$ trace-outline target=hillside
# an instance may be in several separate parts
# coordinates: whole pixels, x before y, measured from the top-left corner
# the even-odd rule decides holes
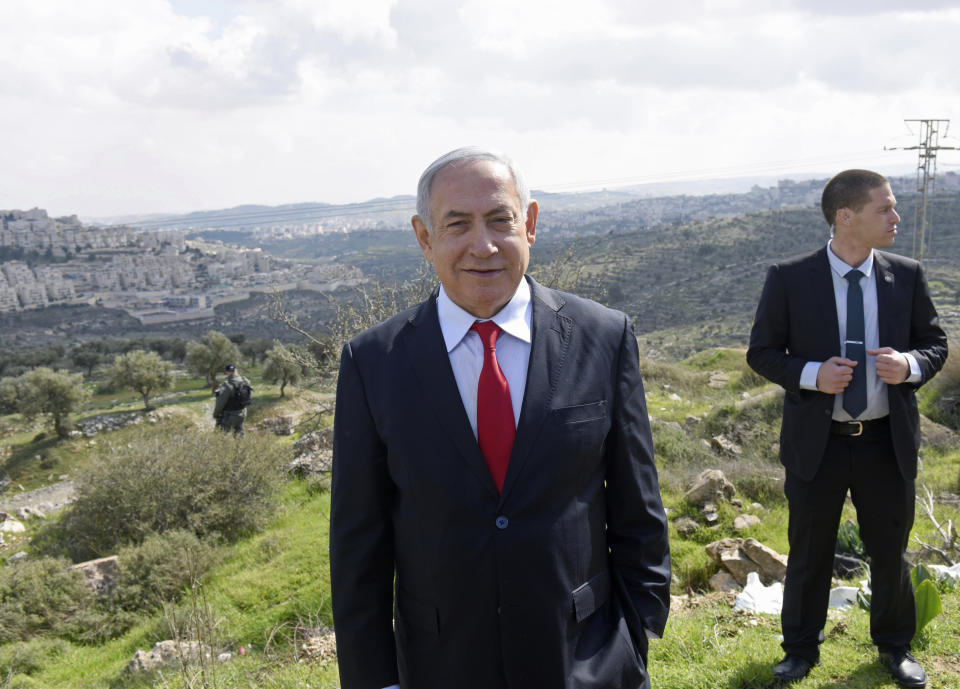
[[[767,266],[776,261],[824,245],[829,235],[821,216],[814,208],[789,207],[780,201],[807,198],[810,186],[783,184],[779,187],[746,194],[617,201],[612,195],[594,194],[592,203],[607,203],[602,208],[572,209],[567,202],[551,216],[547,198],[536,245],[532,253],[531,272],[554,271],[559,260],[582,276],[575,289],[630,314],[647,348],[656,356],[682,357],[709,346],[744,346]],[[269,315],[269,295],[253,294],[250,299],[216,306],[213,318],[146,327],[116,311],[87,307],[0,314],[0,340],[20,347],[58,341],[67,330],[74,338],[169,336],[175,333],[197,336],[211,329],[232,333],[261,333],[268,337],[291,338]],[[416,277],[424,263],[411,229],[400,231],[368,230],[284,238],[263,237],[255,241],[250,234],[229,235],[231,240],[259,246],[267,253],[311,263],[333,262],[358,267],[369,280],[408,280]],[[942,317],[949,328],[960,329],[960,191],[939,192],[929,207],[931,229],[925,263]],[[295,307],[306,330],[323,333],[336,304],[356,297],[352,290],[340,290],[331,302],[326,293],[287,292],[284,299]],[[913,255],[915,196],[903,191],[898,208],[903,219],[894,252]],[[779,208],[739,213],[741,208],[759,206],[761,195],[769,207],[772,192],[780,193]]]
[[[16,575],[21,598],[57,549],[71,546],[60,534],[89,511],[83,499],[62,512],[26,520],[27,532],[21,536],[7,534],[3,558],[24,552],[26,559],[5,569],[0,579],[0,674],[6,687],[144,689],[148,687],[325,687],[337,687],[336,668],[329,640],[330,612],[327,560],[328,481],[322,473],[281,479],[258,526],[239,535],[205,540],[212,552],[175,535],[172,542],[210,563],[203,568],[183,560],[187,578],[155,573],[152,586],[166,586],[162,607],[132,607],[131,601],[144,601],[129,574],[122,576],[116,605],[127,602],[107,619],[91,600],[63,611],[55,596],[67,581],[49,569],[42,580],[48,598],[38,610],[40,623],[11,640],[19,614],[4,594]],[[709,350],[680,363],[642,362],[665,505],[669,513],[674,576],[673,611],[664,639],[651,644],[651,672],[659,688],[768,687],[774,662],[779,658],[777,617],[732,610],[732,594],[709,594],[708,579],[718,570],[703,546],[725,536],[751,536],[781,552],[786,549],[786,510],[781,491],[782,473],[774,453],[781,395],[746,369],[741,350]],[[37,487],[68,478],[81,484],[119,462],[130,478],[116,475],[117,505],[133,505],[139,492],[137,477],[155,476],[176,493],[177,477],[153,469],[181,455],[193,472],[216,457],[215,447],[276,457],[285,466],[294,455],[292,440],[307,432],[313,410],[329,405],[330,392],[290,388],[286,398],[248,366],[257,394],[247,422],[247,437],[238,445],[210,430],[211,399],[201,380],[182,377],[175,391],[159,396],[156,420],[57,443],[42,432],[42,423],[26,424],[15,415],[0,417],[0,443],[9,448],[4,468],[13,486]],[[868,617],[861,609],[831,614],[823,665],[802,686],[893,687],[864,650]],[[960,519],[960,507],[950,496],[960,493],[960,443],[954,431],[927,425],[921,483],[932,491],[939,521]],[[952,640],[960,633],[960,589],[943,589],[944,612],[929,625],[915,646],[936,687],[960,682],[960,656]],[[125,668],[135,653],[171,636],[173,628],[186,638],[210,643],[217,653],[232,652],[230,662],[131,674]],[[713,525],[682,494],[703,468],[720,468],[736,487],[736,500],[722,503]],[[78,417],[132,412],[138,407],[138,396],[122,393],[97,394]],[[161,553],[175,563],[181,555],[150,538],[141,548],[120,547],[122,572]],[[288,414],[303,423],[295,436],[276,436],[266,430],[267,420]],[[926,542],[938,542],[934,527],[919,505],[914,534]],[[941,388],[925,391],[924,411],[935,410]],[[745,531],[733,525],[740,513],[759,519]],[[739,448],[733,454],[710,441],[719,434]],[[254,515],[260,504],[252,493],[241,512]],[[681,525],[685,518],[697,525],[693,532]],[[949,375],[960,386],[959,365]],[[911,544],[911,558],[919,557],[921,549]]]

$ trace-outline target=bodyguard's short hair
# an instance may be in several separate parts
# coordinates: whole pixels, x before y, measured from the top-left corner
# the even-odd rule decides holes
[[[448,152],[430,164],[422,174],[418,183],[416,211],[428,230],[432,231],[433,227],[430,215],[430,196],[432,183],[437,174],[447,166],[456,163],[477,160],[488,160],[500,163],[506,167],[511,174],[520,203],[524,219],[531,200],[530,193],[516,164],[506,155],[477,147],[464,147]]]
[[[225,372],[231,372],[236,370],[236,366],[233,364],[227,364],[224,369]]]
[[[889,183],[884,176],[872,171],[859,169],[851,169],[839,173],[829,180],[824,189],[821,200],[821,208],[828,225],[833,226],[835,222],[837,211],[843,208],[848,208],[858,213],[870,199],[871,190]]]

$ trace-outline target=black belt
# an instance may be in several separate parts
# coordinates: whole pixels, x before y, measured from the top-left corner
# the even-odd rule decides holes
[[[831,434],[846,437],[874,437],[889,432],[889,417],[886,416],[881,418],[861,421],[837,421],[835,420],[831,422]]]

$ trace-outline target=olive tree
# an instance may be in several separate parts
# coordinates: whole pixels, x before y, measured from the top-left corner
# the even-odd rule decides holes
[[[303,369],[301,361],[279,341],[275,341],[274,345],[266,354],[266,362],[262,374],[263,378],[275,382],[280,381],[280,396],[284,397],[286,384],[297,383],[302,379]]]
[[[117,356],[110,371],[110,383],[117,388],[130,388],[139,393],[143,398],[145,409],[151,409],[149,400],[151,395],[156,392],[169,389],[173,384],[172,365],[168,362],[163,360],[160,355],[152,351],[135,350]]]
[[[5,379],[2,386],[5,400],[11,400],[17,411],[29,420],[43,414],[49,415],[58,436],[62,438],[67,437],[71,428],[69,422],[69,416],[90,398],[90,393],[83,385],[83,375],[79,373],[72,374],[64,370],[55,371],[47,367],[38,367],[14,379]]]
[[[199,341],[192,341],[187,344],[186,356],[188,370],[195,375],[204,376],[207,386],[213,386],[215,381],[215,375],[222,370],[227,364],[237,362],[241,356],[238,346],[222,333],[211,330]]]

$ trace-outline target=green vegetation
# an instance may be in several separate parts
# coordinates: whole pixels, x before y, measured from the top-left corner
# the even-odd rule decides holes
[[[110,372],[110,385],[115,388],[131,388],[140,394],[143,398],[145,410],[151,410],[150,398],[154,393],[168,389],[173,384],[172,365],[164,360],[155,352],[148,352],[141,350],[134,350],[116,357]]]
[[[182,428],[182,422],[173,421],[159,424],[134,444],[108,444],[77,476],[77,500],[59,526],[60,533],[51,533],[48,538],[62,547],[76,560],[105,556],[124,543],[140,544],[149,534],[159,534],[174,529],[186,529],[204,538],[215,535],[230,541],[254,531],[262,525],[271,508],[271,498],[277,486],[282,462],[281,447],[272,437],[258,434],[238,438],[199,432],[192,428]]]
[[[0,570],[0,628],[0,678],[10,687],[92,687],[138,689],[149,687],[337,687],[336,664],[330,658],[303,656],[304,639],[331,626],[327,552],[329,501],[324,482],[290,479],[281,483],[279,468],[290,455],[286,440],[257,431],[258,420],[271,413],[310,413],[320,399],[304,389],[281,398],[279,386],[254,377],[257,392],[246,436],[236,439],[212,432],[209,417],[211,398],[202,378],[180,380],[176,391],[157,400],[163,419],[107,433],[93,440],[37,438],[31,428],[12,434],[20,415],[0,417],[1,442],[14,446],[5,468],[34,486],[51,472],[39,466],[38,454],[80,483],[80,500],[44,526],[30,526],[31,543],[16,540],[3,554],[24,549],[29,559]],[[780,658],[777,617],[734,612],[730,595],[709,593],[708,579],[718,570],[703,546],[725,536],[751,536],[781,552],[786,552],[786,509],[775,449],[782,396],[771,386],[753,378],[743,363],[743,351],[723,349],[702,352],[680,363],[642,361],[670,530],[677,598],[665,637],[651,644],[651,673],[659,687],[768,687],[772,681],[772,665]],[[870,650],[867,613],[855,609],[831,613],[822,663],[801,686],[893,687]],[[206,639],[235,655],[230,663],[208,667],[207,684],[173,669],[160,675],[130,675],[124,669],[137,649],[148,650],[158,640],[176,636]],[[919,632],[915,650],[936,687],[960,681],[960,654],[948,640],[960,632],[960,590],[937,590],[943,610]],[[690,480],[704,468],[722,468],[736,486],[741,508],[721,503],[718,523],[709,526],[683,497]],[[919,480],[936,496],[957,491],[960,457],[956,435],[927,446]],[[94,597],[66,567],[72,559],[118,554],[118,585],[108,596]],[[80,416],[102,411],[108,403],[118,410],[141,408],[138,396],[97,394]],[[926,543],[941,545],[935,530],[919,505],[914,533]],[[941,523],[960,518],[958,506],[934,500],[934,508]],[[719,434],[740,445],[740,455],[726,455],[709,444]],[[733,528],[733,518],[742,512],[759,516],[762,522],[740,533]],[[681,537],[674,524],[683,516],[699,520],[695,533]],[[912,544],[911,557],[936,561],[936,555]],[[924,389],[922,404],[929,409],[942,393]],[[251,377],[263,373],[255,367],[246,367]],[[856,519],[849,506],[843,518]]]
[[[235,343],[222,333],[210,330],[201,340],[188,343],[186,350],[186,359],[189,370],[196,375],[203,376],[208,386],[214,386],[215,375],[222,372],[227,364],[238,362],[242,358],[239,349]]]
[[[55,371],[42,365],[17,377],[0,380],[0,406],[7,410],[14,409],[29,420],[41,415],[48,415],[52,421],[55,431],[60,438],[66,438],[71,430],[69,422],[70,415],[91,396],[89,391],[83,386],[83,374],[72,374],[66,371]]]
[[[288,384],[297,384],[303,377],[303,355],[297,356],[278,341],[266,353],[266,359],[262,374],[264,378],[280,384],[280,397],[285,396],[285,389]]]
[[[391,279],[340,290],[324,300],[314,292],[292,292],[216,307],[229,335],[214,331],[191,343],[178,336],[205,326],[193,324],[173,337],[94,338],[67,348],[55,341],[71,324],[103,319],[105,332],[140,332],[122,315],[81,307],[10,316],[6,322],[17,328],[29,321],[55,333],[42,347],[10,346],[0,356],[0,475],[12,485],[0,498],[68,478],[78,484],[78,502],[47,519],[26,520],[26,534],[5,534],[4,560],[21,551],[27,559],[0,567],[0,688],[299,687],[337,687],[336,660],[304,651],[305,639],[332,626],[327,554],[328,480],[285,478],[281,469],[292,457],[291,440],[262,430],[268,417],[292,414],[299,435],[317,429],[326,440],[339,347],[346,338],[425,296],[434,283],[409,232],[325,236],[296,246],[325,257],[340,258]],[[636,324],[672,551],[674,608],[664,638],[651,644],[650,667],[654,685],[667,689],[770,687],[773,665],[780,657],[778,618],[733,611],[731,594],[710,593],[709,581],[718,569],[703,547],[723,537],[753,537],[779,552],[787,551],[787,512],[777,451],[782,393],[746,367],[743,351],[764,272],[773,261],[823,244],[827,232],[814,209],[798,209],[651,226],[626,221],[584,229],[573,241],[541,235],[531,270],[541,282],[596,298],[627,312]],[[960,520],[960,445],[960,357],[953,356],[940,376],[920,391],[920,410],[939,425],[925,423],[915,525],[908,555],[913,562],[937,563],[960,555],[942,533]],[[830,612],[821,664],[798,687],[894,687],[870,648],[868,614],[858,608]],[[960,587],[918,580],[917,591],[930,602],[914,651],[929,673],[931,686],[960,686]],[[198,640],[234,654],[231,662],[137,676],[124,670],[135,652],[167,638]],[[212,431],[212,380],[230,361],[239,365],[257,390],[242,439]],[[960,321],[960,224],[938,228],[938,258],[928,269],[934,298],[947,324]],[[48,409],[21,407],[20,380],[42,368],[70,376],[79,395],[59,422]],[[682,497],[692,479],[705,469],[721,468],[736,487],[735,501],[719,503],[713,524]],[[104,365],[118,357],[129,362],[148,351],[152,362],[187,362],[188,372],[145,392]],[[67,566],[83,558],[117,555],[116,587],[95,596]],[[130,417],[138,422],[89,437],[68,434],[71,417],[83,424]],[[840,546],[856,553],[855,511],[846,506]],[[960,218],[960,200],[937,198],[937,218]],[[282,370],[287,353],[305,369],[302,384]],[[733,520],[743,513],[761,522],[737,531]],[[52,419],[56,435],[43,430],[42,415]],[[943,612],[933,617],[932,586]],[[897,248],[910,246],[908,227]],[[271,340],[285,328],[285,345]]]

